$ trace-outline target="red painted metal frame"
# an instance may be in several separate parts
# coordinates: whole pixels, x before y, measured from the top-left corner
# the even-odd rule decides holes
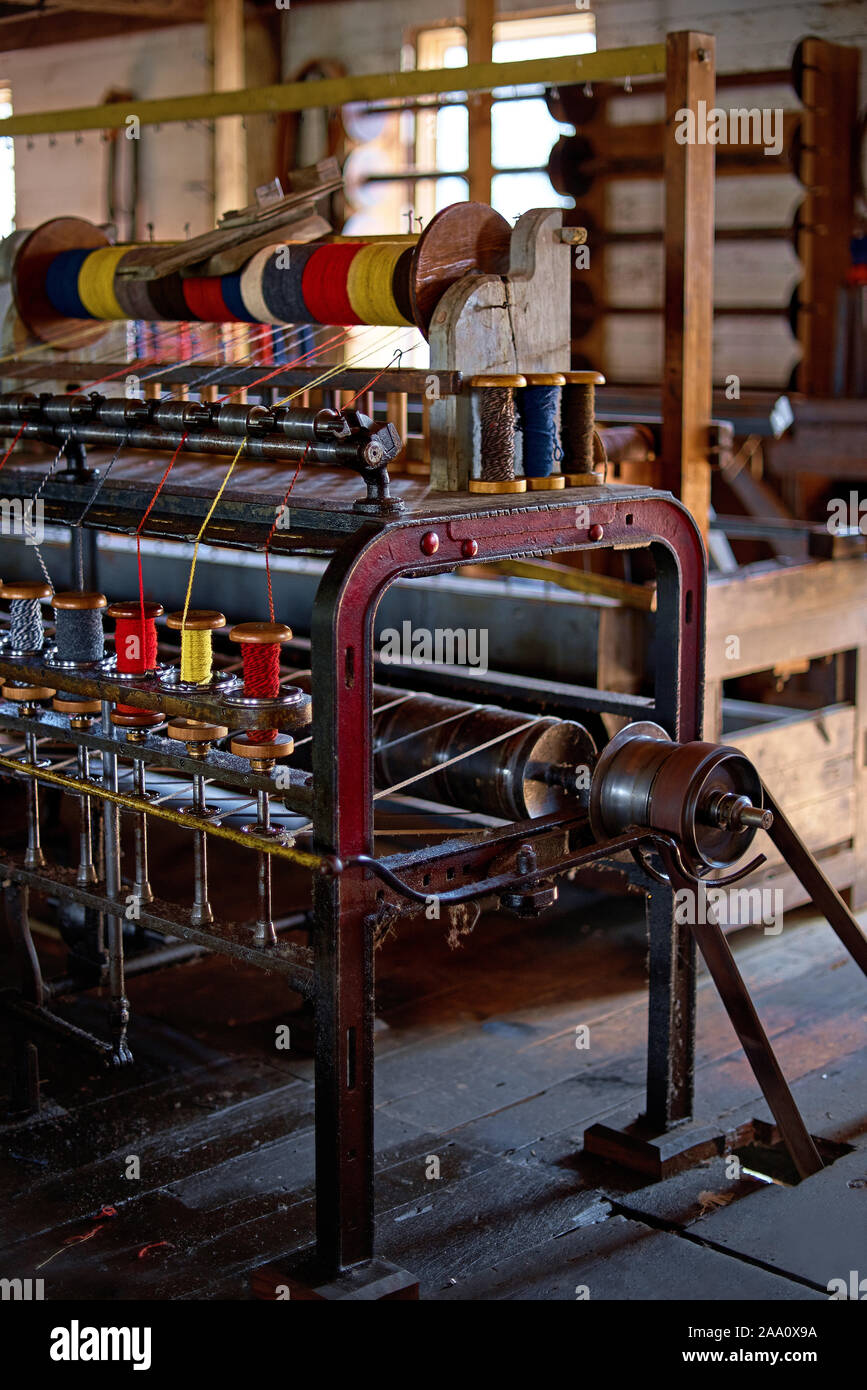
[[[331,560],[317,593],[312,622],[314,849],[345,859],[372,852],[373,800],[372,711],[372,629],[377,604],[390,584],[400,576],[436,574],[467,563],[606,546],[651,546],[657,566],[656,718],[673,737],[686,741],[700,737],[702,720],[706,563],[703,539],[688,512],[667,493],[620,497],[613,490],[604,497],[553,500],[540,506],[522,506],[371,522],[348,538]],[[317,1249],[321,1267],[331,1276],[373,1255],[373,977],[371,912],[375,909],[377,885],[358,865],[335,877],[315,881],[316,1131]],[[686,1011],[694,983],[694,956],[688,931],[683,938],[664,941],[669,968],[664,1052],[670,1053],[676,1040],[683,1054],[676,1069],[691,1075],[692,1022],[675,1034],[675,1013]],[[680,1111],[689,1113],[692,1086],[681,1084]],[[680,1118],[668,1105],[666,1120]]]

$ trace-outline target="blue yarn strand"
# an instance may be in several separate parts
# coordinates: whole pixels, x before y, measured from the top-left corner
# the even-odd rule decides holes
[[[557,410],[560,388],[556,386],[528,386],[517,393],[523,437],[523,469],[525,477],[546,477],[553,473],[555,459],[561,456],[557,436]]]

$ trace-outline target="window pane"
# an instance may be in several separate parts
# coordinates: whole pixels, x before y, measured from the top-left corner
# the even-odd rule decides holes
[[[468,112],[466,107],[456,105],[440,109],[437,115],[436,130],[436,169],[457,170],[466,169],[468,162]]]
[[[520,174],[497,174],[492,181],[492,206],[508,220],[513,221],[528,209],[543,207],[574,207],[574,200],[570,197],[558,195],[553,189],[546,173],[539,172]]]
[[[465,179],[456,177],[437,179],[436,188],[436,212],[456,202],[467,201],[469,194],[468,184]]]
[[[543,98],[495,103],[492,112],[492,162],[496,168],[525,167],[545,164],[552,147],[564,130],[551,116]]]

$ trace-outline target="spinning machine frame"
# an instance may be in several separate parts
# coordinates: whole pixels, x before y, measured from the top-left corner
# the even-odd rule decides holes
[[[0,435],[51,440],[67,457],[68,469],[36,474],[18,459],[4,474],[6,493],[27,500],[38,482],[47,520],[73,526],[80,565],[82,504],[90,530],[209,542],[235,548],[330,556],[312,609],[310,685],[256,703],[221,682],[192,689],[159,673],[124,674],[105,662],[59,671],[50,654],[0,652],[0,677],[35,693],[0,705],[0,728],[25,736],[25,756],[0,755],[0,772],[26,779],[30,809],[29,854],[2,855],[7,925],[20,966],[22,990],[3,1001],[19,1037],[17,1074],[22,1102],[38,1106],[38,1075],[32,1029],[49,1030],[118,1064],[128,1063],[119,816],[127,811],[141,832],[151,817],[169,821],[195,836],[198,863],[209,838],[233,840],[258,854],[260,921],[255,932],[211,921],[197,876],[196,911],[153,900],[140,911],[140,925],[276,971],[314,1004],[316,1071],[316,1259],[304,1278],[324,1296],[411,1297],[413,1277],[374,1258],[373,1163],[374,946],[382,926],[436,897],[446,910],[493,898],[522,917],[533,918],[555,901],[557,876],[604,888],[626,873],[648,894],[650,989],[646,1124],[663,1133],[693,1110],[696,943],[701,951],[801,1175],[822,1167],[717,922],[686,926],[674,917],[674,893],[700,886],[710,865],[729,870],[716,884],[734,883],[761,860],[733,868],[759,828],[768,832],[866,974],[867,944],[855,921],[740,754],[701,743],[707,566],[700,528],[681,502],[651,488],[600,483],[517,493],[472,491],[479,406],[489,381],[522,371],[551,375],[568,366],[568,324],[557,289],[569,260],[556,212],[527,213],[513,233],[509,275],[470,275],[451,285],[436,306],[430,331],[440,410],[432,425],[437,492],[406,479],[390,488],[386,466],[398,447],[393,431],[361,416],[244,406],[220,412],[188,402],[106,402],[100,398],[4,398],[0,405]],[[476,680],[490,700],[572,720],[580,711],[624,717],[632,723],[594,758],[589,798],[578,794],[563,767],[535,769],[560,798],[551,813],[381,859],[374,855],[375,756],[372,625],[378,603],[397,578],[436,576],[464,565],[605,548],[650,548],[657,574],[655,689],[653,699],[575,687],[536,698],[516,682]],[[293,497],[290,532],[273,532],[274,498],[261,490],[228,490],[212,522],[200,486],[165,487],[156,498],[136,479],[105,481],[95,498],[85,452],[90,443],[176,449],[204,444],[212,452],[268,456],[257,427],[279,458],[322,450]],[[96,1039],[53,1013],[29,932],[29,891],[57,894],[102,914],[106,928],[111,1040]],[[37,787],[45,783],[101,807],[106,857],[102,884],[40,861]],[[197,791],[191,815],[153,804],[144,793],[144,770],[151,763],[255,793],[259,820],[242,831],[214,822]],[[311,873],[313,951],[279,941],[268,927],[268,866],[277,857]],[[276,739],[312,721],[312,771],[290,766],[279,784],[273,773]],[[267,818],[270,797],[311,822],[313,848],[307,853],[273,832]],[[701,403],[692,365],[681,384],[679,458],[694,446]],[[40,693],[60,683],[72,699],[99,703],[100,725],[39,708]],[[36,739],[57,738],[78,750],[78,777],[39,765]],[[260,754],[216,751],[209,744],[241,729],[273,732]],[[385,371],[381,389],[423,391],[427,373]],[[142,717],[132,739],[120,742],[111,723],[113,702]],[[678,35],[675,51],[701,68],[701,35]],[[133,795],[117,790],[118,757],[136,768]],[[358,499],[338,470],[341,463],[360,473],[368,493]],[[145,730],[158,711],[169,716],[170,739]],[[191,723],[212,732],[202,748],[183,738]],[[87,776],[86,755],[102,755],[102,782]],[[330,386],[358,385],[352,373],[337,371]],[[213,374],[223,385],[243,370],[229,366]],[[272,1298],[275,1280],[265,1271],[258,1292]],[[534,315],[534,297],[556,309],[542,319]],[[676,346],[684,364],[689,356],[683,331]]]

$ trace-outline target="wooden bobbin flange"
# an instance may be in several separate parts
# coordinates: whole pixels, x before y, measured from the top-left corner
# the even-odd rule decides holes
[[[64,317],[57,312],[47,295],[45,284],[48,269],[53,259],[62,252],[73,250],[96,250],[110,245],[104,231],[93,224],[77,217],[62,217],[49,220],[32,230],[19,245],[15,254],[11,278],[13,296],[18,315],[31,334],[45,342],[53,343],[62,349],[79,348],[97,341],[105,333],[107,325],[100,321]]]
[[[436,214],[421,233],[412,253],[409,292],[413,315],[420,330],[427,337],[431,321],[436,319],[437,308],[447,289],[470,272],[503,275],[508,272],[513,228],[504,217],[486,204],[474,202],[453,203]]]
[[[2,685],[2,695],[4,699],[20,703],[27,703],[51,698],[57,691],[53,688],[19,683],[11,684]]]
[[[113,619],[132,619],[139,618],[143,615],[146,620],[155,619],[163,614],[164,608],[162,604],[154,601],[145,601],[143,605],[138,599],[113,603],[107,609],[107,616]]]
[[[513,494],[527,492],[527,479],[514,477],[510,479],[491,480],[480,478],[470,478],[468,482],[468,490],[473,493],[482,494]],[[527,385],[527,378],[521,374],[502,374],[488,373],[475,375],[468,378],[467,383],[473,389],[501,388],[506,389],[521,389]]]
[[[55,609],[74,611],[79,611],[103,609],[107,607],[107,597],[100,593],[84,591],[70,591],[54,594],[52,605]]]
[[[31,582],[25,581],[12,581],[0,585],[0,598],[11,600],[19,600],[48,599],[53,596],[53,590],[50,585],[35,581]]]
[[[264,645],[281,644],[291,640],[293,635],[292,630],[288,625],[280,623],[262,622],[249,622],[233,626],[229,633],[230,640],[240,643]]]
[[[230,749],[234,755],[246,758],[253,764],[255,770],[267,771],[276,759],[289,756],[294,750],[294,739],[289,735],[279,732],[270,742],[256,742],[251,739],[249,733],[241,733],[231,736]]]
[[[55,711],[75,716],[84,715],[95,715],[101,712],[101,702],[97,699],[89,699],[85,696],[66,699],[62,696],[56,696],[52,702],[52,706]]]
[[[468,485],[469,491],[478,494],[488,494],[525,493],[527,489],[527,480],[523,478],[516,478],[508,480],[489,480],[470,478]]]
[[[165,715],[161,711],[145,709],[136,709],[126,706],[122,709],[115,707],[110,714],[110,721],[115,726],[129,731],[154,727],[163,722]]]
[[[166,620],[167,626],[175,630],[203,631],[208,630],[216,630],[226,626],[226,616],[215,610],[189,610],[185,616],[183,612],[175,612],[167,615]]]
[[[473,388],[493,388],[500,387],[504,388],[521,389],[529,383],[526,376],[522,374],[505,374],[488,373],[480,374],[469,377],[466,384]]]
[[[228,737],[229,727],[185,717],[173,717],[169,722],[166,730],[168,737],[186,744],[191,757],[204,757],[213,743]]]
[[[566,479],[562,473],[552,471],[550,474],[538,477],[526,477],[527,491],[560,490],[566,486]],[[566,383],[566,375],[556,372],[551,373],[525,373],[527,386],[542,386],[563,387]]]
[[[564,380],[564,384],[573,385],[602,386],[606,384],[606,380],[603,374],[594,370],[583,370],[581,371],[569,371],[562,373]]]

